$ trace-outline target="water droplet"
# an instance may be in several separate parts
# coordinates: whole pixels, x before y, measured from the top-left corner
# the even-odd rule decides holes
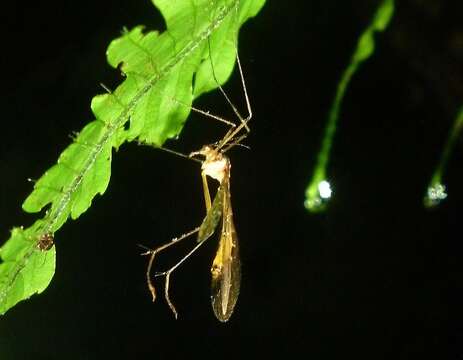
[[[327,180],[323,180],[318,183],[316,190],[316,193],[313,193],[307,197],[304,203],[305,208],[312,212],[316,213],[317,212],[321,212],[325,210],[327,202],[331,197],[333,192],[330,184]]]
[[[332,190],[329,182],[325,180],[323,180],[318,184],[318,188],[319,194],[322,199],[328,199],[330,198],[332,194]]]
[[[430,208],[439,205],[443,200],[447,198],[448,194],[446,192],[446,186],[440,183],[436,183],[431,186],[428,187],[426,196],[425,197],[424,202],[425,206]]]

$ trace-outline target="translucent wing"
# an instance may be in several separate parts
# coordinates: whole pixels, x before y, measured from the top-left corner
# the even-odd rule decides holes
[[[221,185],[218,189],[215,197],[213,201],[212,205],[205,218],[201,224],[199,229],[197,241],[202,242],[208,239],[214,232],[217,226],[222,215],[224,199],[224,186]]]
[[[211,298],[213,310],[218,320],[226,323],[233,312],[239,294],[241,275],[241,266],[240,262],[238,240],[233,220],[233,213],[231,203],[229,185],[228,179],[222,184],[223,190],[223,212],[222,229],[218,249],[211,268],[212,279],[211,284]]]

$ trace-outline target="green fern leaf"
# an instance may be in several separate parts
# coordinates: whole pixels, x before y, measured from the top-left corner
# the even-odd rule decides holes
[[[55,247],[47,251],[40,250],[39,241],[46,234],[54,234],[69,218],[76,219],[90,207],[94,197],[105,192],[110,180],[112,149],[134,140],[159,147],[168,139],[178,136],[189,113],[192,100],[205,92],[216,88],[217,84],[212,76],[209,55],[209,48],[219,84],[224,83],[231,74],[235,61],[235,50],[239,28],[249,18],[256,15],[266,0],[153,0],[154,5],[160,10],[166,20],[167,30],[162,33],[154,32],[144,32],[142,26],[124,31],[121,37],[111,42],[107,52],[109,65],[122,70],[125,80],[112,92],[94,97],[90,106],[96,119],[84,127],[70,146],[63,151],[58,160],[35,184],[33,191],[22,205],[26,212],[36,213],[47,207],[46,216],[27,229],[14,229],[10,238],[0,250],[0,256],[3,261],[0,265],[0,314],[4,313],[18,302],[44,290],[53,277],[55,260]]]

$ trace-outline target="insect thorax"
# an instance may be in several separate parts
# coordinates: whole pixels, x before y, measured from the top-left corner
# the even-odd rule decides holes
[[[204,146],[199,153],[206,158],[202,165],[202,169],[205,174],[210,177],[216,179],[221,184],[223,180],[227,175],[228,177],[230,166],[230,162],[227,156],[213,148],[209,146]]]

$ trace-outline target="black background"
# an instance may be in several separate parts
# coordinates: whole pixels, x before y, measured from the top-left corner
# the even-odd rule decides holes
[[[370,20],[378,1],[269,1],[258,16],[243,27],[239,47],[254,112],[251,135],[245,142],[252,148],[232,150],[232,195],[243,265],[242,291],[234,314],[226,325],[215,320],[209,302],[209,268],[217,242],[211,241],[173,276],[171,294],[181,315],[176,322],[162,298],[152,305],[144,280],[146,260],[137,244],[154,247],[198,225],[204,213],[198,164],[136,144],[124,145],[113,157],[111,182],[107,191],[78,221],[70,221],[56,234],[57,270],[50,287],[41,295],[19,304],[0,319],[0,359],[55,359],[148,358],[152,359],[265,357],[298,356],[315,359],[368,358],[372,359],[461,358],[461,326],[454,310],[459,306],[455,290],[461,281],[460,206],[463,199],[462,143],[458,141],[445,176],[450,196],[440,208],[426,212],[421,200],[459,106],[463,103],[463,7],[461,1],[402,1],[387,33],[379,37],[376,54],[360,70],[347,90],[329,172],[335,192],[327,214],[310,216],[303,207],[303,196],[320,143],[324,124],[337,82],[353,51],[358,36]],[[0,165],[0,234],[3,242],[13,226],[30,225],[37,216],[23,213],[19,206],[33,188],[26,178],[37,178],[56,161],[59,154],[71,141],[68,136],[93,118],[89,108],[91,97],[102,92],[100,82],[114,89],[121,77],[105,63],[106,45],[125,27],[144,24],[151,29],[163,29],[162,18],[147,0],[16,2],[11,9],[2,9],[2,73]],[[194,115],[186,125],[179,141],[168,145],[186,153],[218,138],[225,130],[220,124]],[[212,93],[195,105],[229,117],[231,113],[220,96]],[[237,104],[244,104],[236,72],[226,89]],[[186,247],[165,255],[158,266],[164,268],[176,261]]]

